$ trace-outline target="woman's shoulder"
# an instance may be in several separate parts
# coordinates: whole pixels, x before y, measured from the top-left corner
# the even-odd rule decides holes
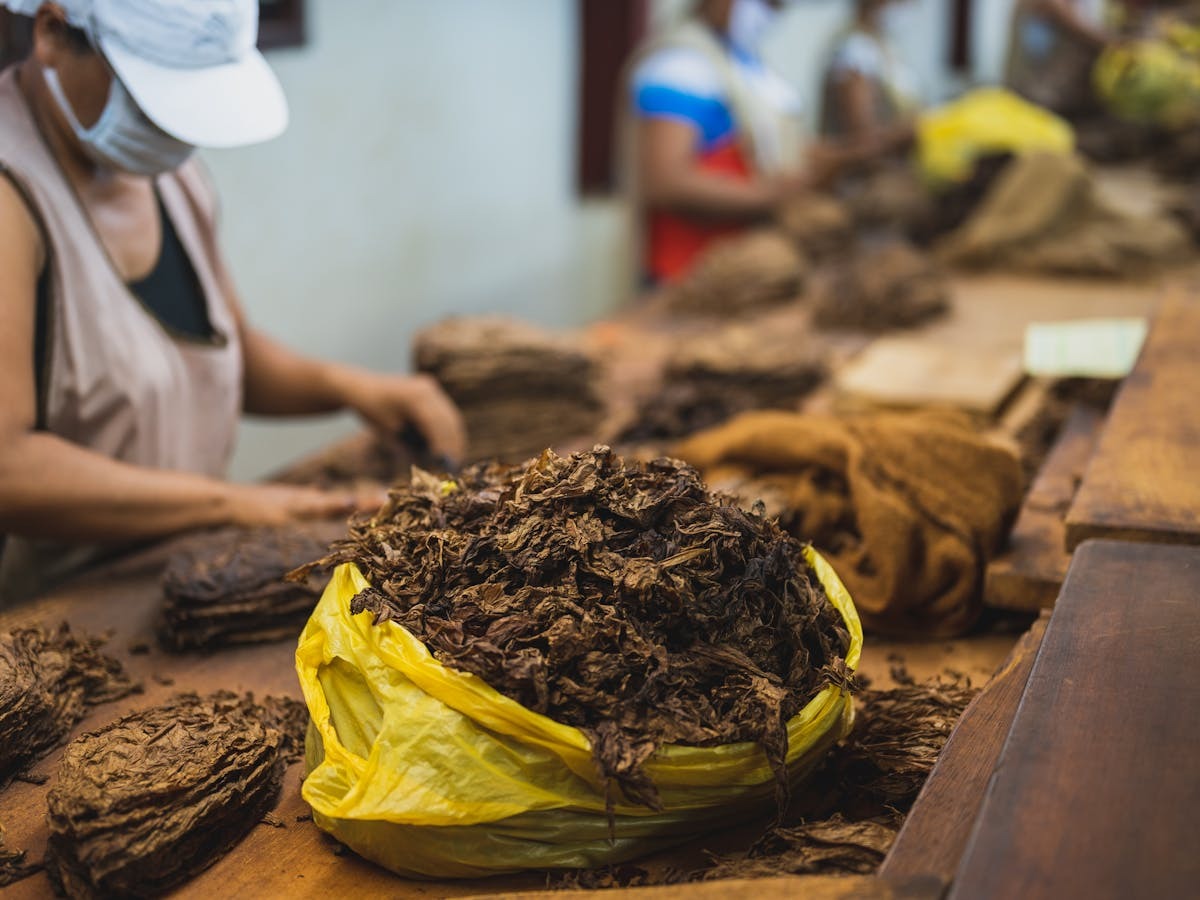
[[[647,90],[659,89],[672,90],[698,97],[718,98],[725,92],[720,74],[707,56],[700,50],[692,47],[668,45],[653,50],[637,63],[632,74],[632,83],[635,93]]]
[[[885,68],[885,53],[878,38],[860,29],[855,29],[844,34],[835,44],[831,58],[830,67],[835,74],[860,74],[870,76],[877,76]]]

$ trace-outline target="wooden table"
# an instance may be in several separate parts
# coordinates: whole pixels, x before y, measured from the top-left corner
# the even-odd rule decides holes
[[[205,692],[221,689],[300,697],[294,666],[294,645],[287,642],[224,650],[210,654],[167,655],[154,644],[153,624],[160,600],[158,576],[170,547],[166,545],[92,573],[32,603],[0,613],[0,631],[26,624],[54,624],[66,618],[74,629],[96,635],[111,630],[107,651],[120,658],[145,685],[145,693],[95,708],[71,736],[99,726],[127,712],[157,703],[182,690]],[[302,764],[289,768],[277,814],[287,827],[259,826],[226,857],[178,891],[179,897],[308,895],[353,892],[356,897],[450,897],[534,890],[545,887],[544,875],[530,874],[471,881],[421,882],[401,879],[349,853],[334,855],[335,844],[309,821],[295,821],[309,810],[299,795]],[[951,667],[984,683],[1018,639],[1016,634],[989,634],[959,641],[915,642],[867,641],[861,668],[878,686],[890,683],[891,656],[899,654],[914,677],[925,678]],[[29,860],[41,859],[46,842],[45,795],[50,786],[16,782],[0,793],[0,821],[7,827],[7,846],[27,850]],[[5,890],[6,898],[51,898],[49,878],[38,874]],[[699,865],[703,858],[700,847],[683,848],[661,864]],[[35,766],[32,774],[53,776],[61,752],[57,750]],[[132,656],[127,649],[138,642],[150,644],[150,652]]]
[[[1066,533],[1068,549],[1093,536],[1175,543],[1200,544],[1200,345],[1200,298],[1181,289],[1173,292],[1155,318],[1137,364],[1119,392],[1067,518]]]
[[[1071,557],[1066,547],[1066,515],[1093,452],[1105,417],[1097,410],[1080,404],[1067,418],[1056,441],[1024,499],[1004,553],[987,565],[983,600],[990,606],[1018,610],[1035,610],[1053,606],[1069,567]]]
[[[1077,550],[949,895],[952,900],[1018,897],[1051,900],[1196,896],[1200,888],[1200,769],[1195,758],[1200,742],[1200,681],[1196,671],[1200,644],[1200,548],[1092,540]]]

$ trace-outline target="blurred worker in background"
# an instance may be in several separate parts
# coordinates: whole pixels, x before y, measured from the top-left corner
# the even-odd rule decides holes
[[[823,173],[804,166],[799,96],[789,84],[765,65],[760,54],[762,43],[775,25],[785,4],[780,0],[697,0],[685,21],[663,37],[653,40],[637,54],[632,71],[632,173],[635,201],[642,218],[642,264],[650,283],[677,281],[711,243],[771,214],[780,203],[811,186]]]
[[[835,40],[823,85],[822,134],[864,151],[887,155],[903,149],[912,141],[914,117],[921,107],[920,85],[915,72],[898,53],[890,38],[901,35],[916,8],[911,0],[856,0],[854,20]]]
[[[1112,39],[1105,27],[1107,6],[1105,0],[1017,0],[1013,13],[1006,78],[1007,86],[1028,100],[1069,118],[1078,118],[1095,112],[1098,108],[1091,82],[1092,68],[1100,52]]]
[[[194,146],[233,147],[270,139],[285,130],[288,109],[279,83],[255,47],[258,5],[254,0],[0,0],[11,11],[35,16],[32,54],[0,74],[0,604],[34,592],[97,556],[96,545],[129,543],[205,526],[270,524],[349,513],[354,497],[302,488],[224,482],[240,413],[298,416],[350,408],[387,435],[415,426],[435,453],[458,458],[464,450],[464,425],[449,399],[428,379],[379,374],[301,357],[250,326],[217,244],[214,196],[193,154]]]

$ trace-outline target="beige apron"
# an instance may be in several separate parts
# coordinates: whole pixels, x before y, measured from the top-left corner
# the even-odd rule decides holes
[[[50,301],[47,329],[47,363],[38,393],[43,430],[108,457],[141,466],[223,476],[231,456],[241,404],[242,360],[236,319],[216,275],[214,200],[196,161],[157,178],[157,189],[204,292],[215,337],[207,340],[172,333],[126,288],[82,205],[40,133],[18,85],[14,66],[0,74],[0,168],[27,198],[46,240]],[[100,548],[63,545],[8,536],[0,557],[0,606],[40,591],[100,555]]]

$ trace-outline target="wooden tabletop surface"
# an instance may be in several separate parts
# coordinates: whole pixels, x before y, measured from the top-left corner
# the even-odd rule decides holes
[[[0,631],[25,624],[55,624],[66,619],[73,629],[91,634],[112,633],[106,649],[144,683],[145,693],[95,708],[72,732],[72,736],[95,728],[127,712],[161,702],[179,691],[209,692],[220,689],[301,697],[294,669],[294,644],[287,642],[221,650],[207,654],[170,655],[154,644],[154,621],[160,603],[159,574],[170,548],[166,545],[89,574],[32,603],[0,613]],[[308,895],[352,890],[356,897],[451,897],[544,889],[546,876],[534,874],[492,878],[481,881],[427,882],[403,880],[347,852],[335,856],[335,844],[309,821],[295,821],[310,811],[299,794],[303,765],[295,764],[287,772],[281,801],[276,811],[286,827],[257,826],[230,854],[177,892],[180,897]],[[893,657],[898,654],[914,677],[925,678],[951,667],[982,685],[999,666],[1018,638],[1016,633],[991,633],[957,641],[913,642],[867,641],[861,668],[877,684],[889,684]],[[41,859],[46,842],[45,795],[50,786],[16,782],[0,793],[0,821],[7,830],[7,846],[27,850],[29,860]],[[47,875],[40,873],[4,890],[4,898],[48,898],[53,896]],[[690,847],[657,862],[661,865],[701,865],[701,847]],[[62,750],[56,750],[32,768],[32,774],[53,776]],[[130,654],[130,645],[149,644],[149,653]]]
[[[1200,742],[1200,678],[1196,677],[1200,632],[1200,547],[1090,540],[1077,549],[949,896],[966,900],[1014,897],[1053,900],[1196,896],[1200,886],[1200,772],[1195,755]]]
[[[1153,322],[1138,362],[1118,393],[1066,520],[1066,536],[1069,549],[1088,538],[1103,537],[1173,543],[1200,544],[1200,376],[1200,292],[1173,290]]]

